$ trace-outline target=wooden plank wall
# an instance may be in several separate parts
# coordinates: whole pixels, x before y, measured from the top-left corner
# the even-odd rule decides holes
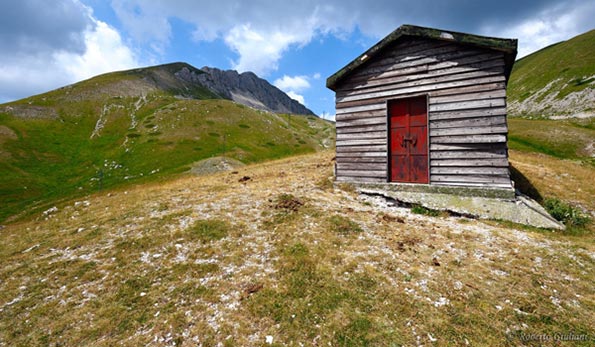
[[[337,166],[337,181],[386,182],[387,174],[387,100],[422,94],[429,95],[430,184],[510,187],[507,152],[506,91],[503,53],[453,44],[448,42],[412,39],[397,44],[383,56],[376,57],[342,82],[336,92]]]

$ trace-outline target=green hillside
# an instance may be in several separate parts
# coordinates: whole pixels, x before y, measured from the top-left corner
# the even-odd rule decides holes
[[[26,214],[51,207],[61,199],[88,194],[105,188],[165,178],[174,174],[188,171],[194,162],[215,156],[231,157],[246,164],[295,154],[311,152],[332,145],[333,125],[316,117],[280,115],[259,111],[226,100],[218,99],[206,89],[186,84],[173,76],[173,71],[179,70],[180,64],[171,65],[106,74],[57,90],[0,106],[0,222],[11,216]]]
[[[508,89],[509,113],[514,116],[546,116],[544,117],[584,114],[595,114],[595,29],[566,41],[547,47],[521,59],[516,62],[510,78]]]
[[[533,119],[511,118],[508,123],[509,127],[508,145],[510,149],[528,152],[540,153],[561,159],[569,159],[589,164],[595,167],[595,118],[583,119],[552,120],[544,119]]]

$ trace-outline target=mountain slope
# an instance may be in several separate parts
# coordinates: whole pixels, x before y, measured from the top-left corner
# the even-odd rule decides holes
[[[202,177],[185,177],[162,184],[149,184],[124,190],[97,193],[82,200],[63,203],[54,213],[38,214],[36,220],[7,226],[0,233],[0,296],[0,343],[9,346],[217,346],[266,346],[270,341],[277,346],[418,346],[484,346],[527,345],[527,337],[554,334],[589,338],[571,341],[571,346],[591,346],[595,311],[595,246],[592,236],[568,237],[559,233],[525,231],[464,218],[421,216],[376,197],[368,197],[332,187],[332,151],[242,167],[237,174],[223,173]],[[562,161],[541,159],[536,164],[560,169]],[[252,178],[246,182],[237,182],[244,175]]]
[[[513,116],[519,116],[523,115],[552,117],[561,116],[595,116],[595,29],[568,40],[545,48],[521,59],[515,63],[508,86],[508,102],[509,114]]]
[[[248,163],[315,151],[332,145],[333,125],[314,116],[279,115],[254,109],[220,98],[203,86],[177,76],[180,72],[198,75],[205,73],[184,64],[168,65],[106,74],[57,90],[0,106],[0,221],[18,213],[47,208],[57,200],[85,194],[109,187],[162,178],[189,170],[194,163],[203,159],[220,156]]]

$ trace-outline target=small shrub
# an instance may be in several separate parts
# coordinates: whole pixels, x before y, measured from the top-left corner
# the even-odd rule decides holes
[[[126,136],[129,138],[137,138],[141,136],[141,134],[137,133],[128,133]]]
[[[429,216],[437,216],[441,213],[439,211],[431,209],[426,208],[426,207],[419,205],[414,205],[411,209],[411,211],[412,213],[424,215]]]
[[[581,211],[581,210],[555,198],[549,198],[545,200],[544,206],[550,215],[567,226],[572,227],[582,227],[590,223],[591,221],[590,217]]]
[[[220,137],[220,134],[213,132],[209,132],[208,135],[214,137]]]
[[[330,229],[334,232],[340,233],[341,234],[345,234],[358,233],[363,231],[359,225],[355,222],[351,220],[346,217],[339,215],[334,215],[329,218]]]
[[[250,128],[250,126],[245,124],[239,124],[239,127],[242,128],[246,129]]]

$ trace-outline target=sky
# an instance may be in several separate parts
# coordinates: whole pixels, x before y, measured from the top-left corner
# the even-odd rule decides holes
[[[0,104],[44,92],[107,72],[180,61],[188,63],[198,68],[205,66],[254,72],[325,118],[334,118],[334,93],[325,87],[326,79],[402,24],[409,24],[497,37],[519,39],[519,58],[549,45],[572,37],[595,28],[595,0],[502,0],[498,1],[452,0],[431,1],[423,0],[299,0],[209,0],[0,0]]]

